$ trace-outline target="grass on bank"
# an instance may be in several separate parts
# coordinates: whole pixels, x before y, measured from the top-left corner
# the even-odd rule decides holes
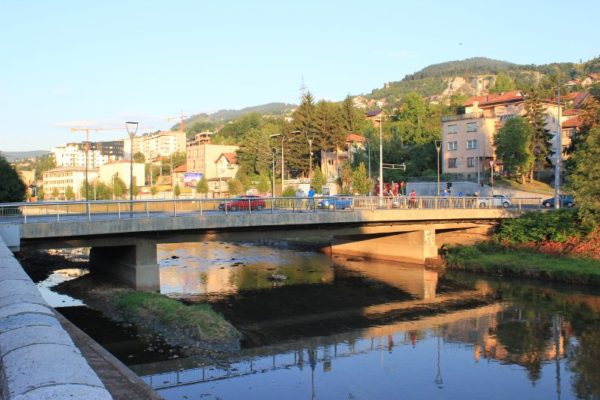
[[[460,246],[448,248],[445,257],[447,266],[452,269],[533,278],[541,278],[561,282],[600,285],[600,261],[587,258],[578,258],[566,256],[554,256],[535,252],[530,250],[507,247],[492,243],[483,243],[473,246]]]
[[[177,329],[201,340],[236,339],[241,336],[237,330],[208,304],[186,305],[176,300],[157,293],[126,291],[116,295],[113,301],[115,306],[119,311],[133,319],[154,319],[159,323],[171,329]]]
[[[554,188],[550,185],[546,183],[539,181],[534,180],[534,181],[523,183],[521,183],[511,179],[499,177],[494,183],[496,187],[501,187],[516,190],[524,191],[534,193],[551,197],[554,195]]]

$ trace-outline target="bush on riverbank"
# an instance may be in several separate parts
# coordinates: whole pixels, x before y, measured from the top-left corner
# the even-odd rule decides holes
[[[495,243],[483,243],[473,246],[460,246],[449,248],[445,256],[446,263],[449,268],[453,269],[504,275],[547,279],[560,282],[576,283],[600,285],[600,261],[587,258],[580,258],[564,256],[560,257],[539,253],[526,249],[520,249],[512,247],[505,247]]]
[[[513,245],[529,243],[540,243],[545,241],[556,242],[564,242],[570,239],[583,237],[590,233],[590,229],[582,224],[576,210],[568,209],[561,209],[561,210],[549,212],[533,212],[527,213],[518,218],[504,220],[500,225],[497,233],[495,239],[501,242]]]
[[[116,309],[126,317],[136,320],[149,321],[154,320],[163,326],[178,330],[182,333],[199,340],[207,341],[226,340],[238,340],[240,336],[239,332],[219,314],[214,311],[210,305],[206,304],[186,305],[178,301],[156,293],[129,291],[116,293],[112,300]]]

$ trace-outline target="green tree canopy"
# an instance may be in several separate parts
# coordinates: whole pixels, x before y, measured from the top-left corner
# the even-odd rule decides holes
[[[531,143],[533,135],[533,129],[530,123],[525,119],[521,117],[515,117],[508,120],[503,127],[499,130],[494,142],[496,149],[496,157],[502,162],[504,172],[510,176],[520,177],[523,183],[527,174],[533,165],[534,158],[531,149]]]
[[[371,186],[372,182],[369,179],[366,168],[364,163],[361,162],[358,167],[358,168],[353,171],[352,178],[352,186],[353,192],[362,195],[368,195],[371,190]]]
[[[235,196],[236,196],[242,193],[244,189],[243,183],[239,180],[234,178],[228,181],[228,190],[230,195]]]
[[[511,77],[503,73],[497,75],[494,86],[490,89],[490,93],[501,93],[510,91],[515,90],[515,82]]]
[[[139,163],[143,163],[145,162],[145,158],[144,154],[140,152],[136,152],[133,156],[133,158],[134,162]]]
[[[320,167],[316,167],[314,171],[313,176],[311,183],[316,193],[322,193],[323,187],[326,183],[326,179],[325,175],[321,171]]]
[[[197,182],[196,189],[198,193],[201,193],[205,195],[209,192],[209,189],[208,182],[204,176],[203,176],[201,180]]]
[[[13,202],[19,202],[25,199],[26,188],[25,185],[20,178],[16,170],[8,162],[0,153],[0,203]]]

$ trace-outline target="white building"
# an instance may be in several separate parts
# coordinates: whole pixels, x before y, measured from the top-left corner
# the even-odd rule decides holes
[[[90,142],[87,153],[88,157],[88,168],[95,168],[107,163],[123,159],[123,141],[111,141],[109,142]],[[86,167],[86,143],[69,143],[65,145],[54,147],[52,150],[56,163],[57,167]]]
[[[147,161],[153,160],[159,157],[168,157],[177,152],[186,152],[186,134],[182,131],[160,131],[160,132],[149,134],[142,136],[136,136],[133,140],[133,150],[131,139],[129,138],[124,139],[124,152],[127,159],[133,154],[142,153]]]
[[[119,177],[126,185],[129,189],[130,177],[130,170],[131,166],[129,161],[121,161],[119,162],[109,163],[99,167],[98,172],[98,180],[112,187],[113,185],[113,177]],[[133,170],[134,186],[141,187],[145,185],[145,167],[144,163],[137,163],[133,162]]]
[[[77,200],[83,198],[80,194],[85,182],[85,168],[77,167],[67,167],[49,170],[43,173],[43,182],[44,192],[49,196],[56,189],[59,195],[59,198],[64,198],[67,188],[70,187],[73,191]],[[88,170],[88,182],[91,184],[97,177],[97,170]]]

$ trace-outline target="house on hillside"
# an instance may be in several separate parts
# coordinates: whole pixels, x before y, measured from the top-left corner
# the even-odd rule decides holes
[[[328,180],[331,180],[339,178],[341,174],[341,169],[346,162],[352,163],[353,161],[354,154],[359,151],[364,151],[368,140],[363,136],[353,133],[349,133],[346,138],[345,143],[345,147],[342,149],[337,149],[334,151],[321,151],[321,160],[320,169]]]
[[[227,182],[235,177],[239,168],[239,166],[236,153],[233,152],[221,153],[214,163],[215,165],[216,178],[209,178],[207,173],[207,178],[209,180],[209,186],[212,179],[213,182],[212,186],[215,192],[222,192],[227,191]]]
[[[375,110],[369,111],[365,113],[365,117],[372,123],[374,127],[379,128],[380,122],[380,121],[386,117],[386,113],[381,109],[379,109]]]

